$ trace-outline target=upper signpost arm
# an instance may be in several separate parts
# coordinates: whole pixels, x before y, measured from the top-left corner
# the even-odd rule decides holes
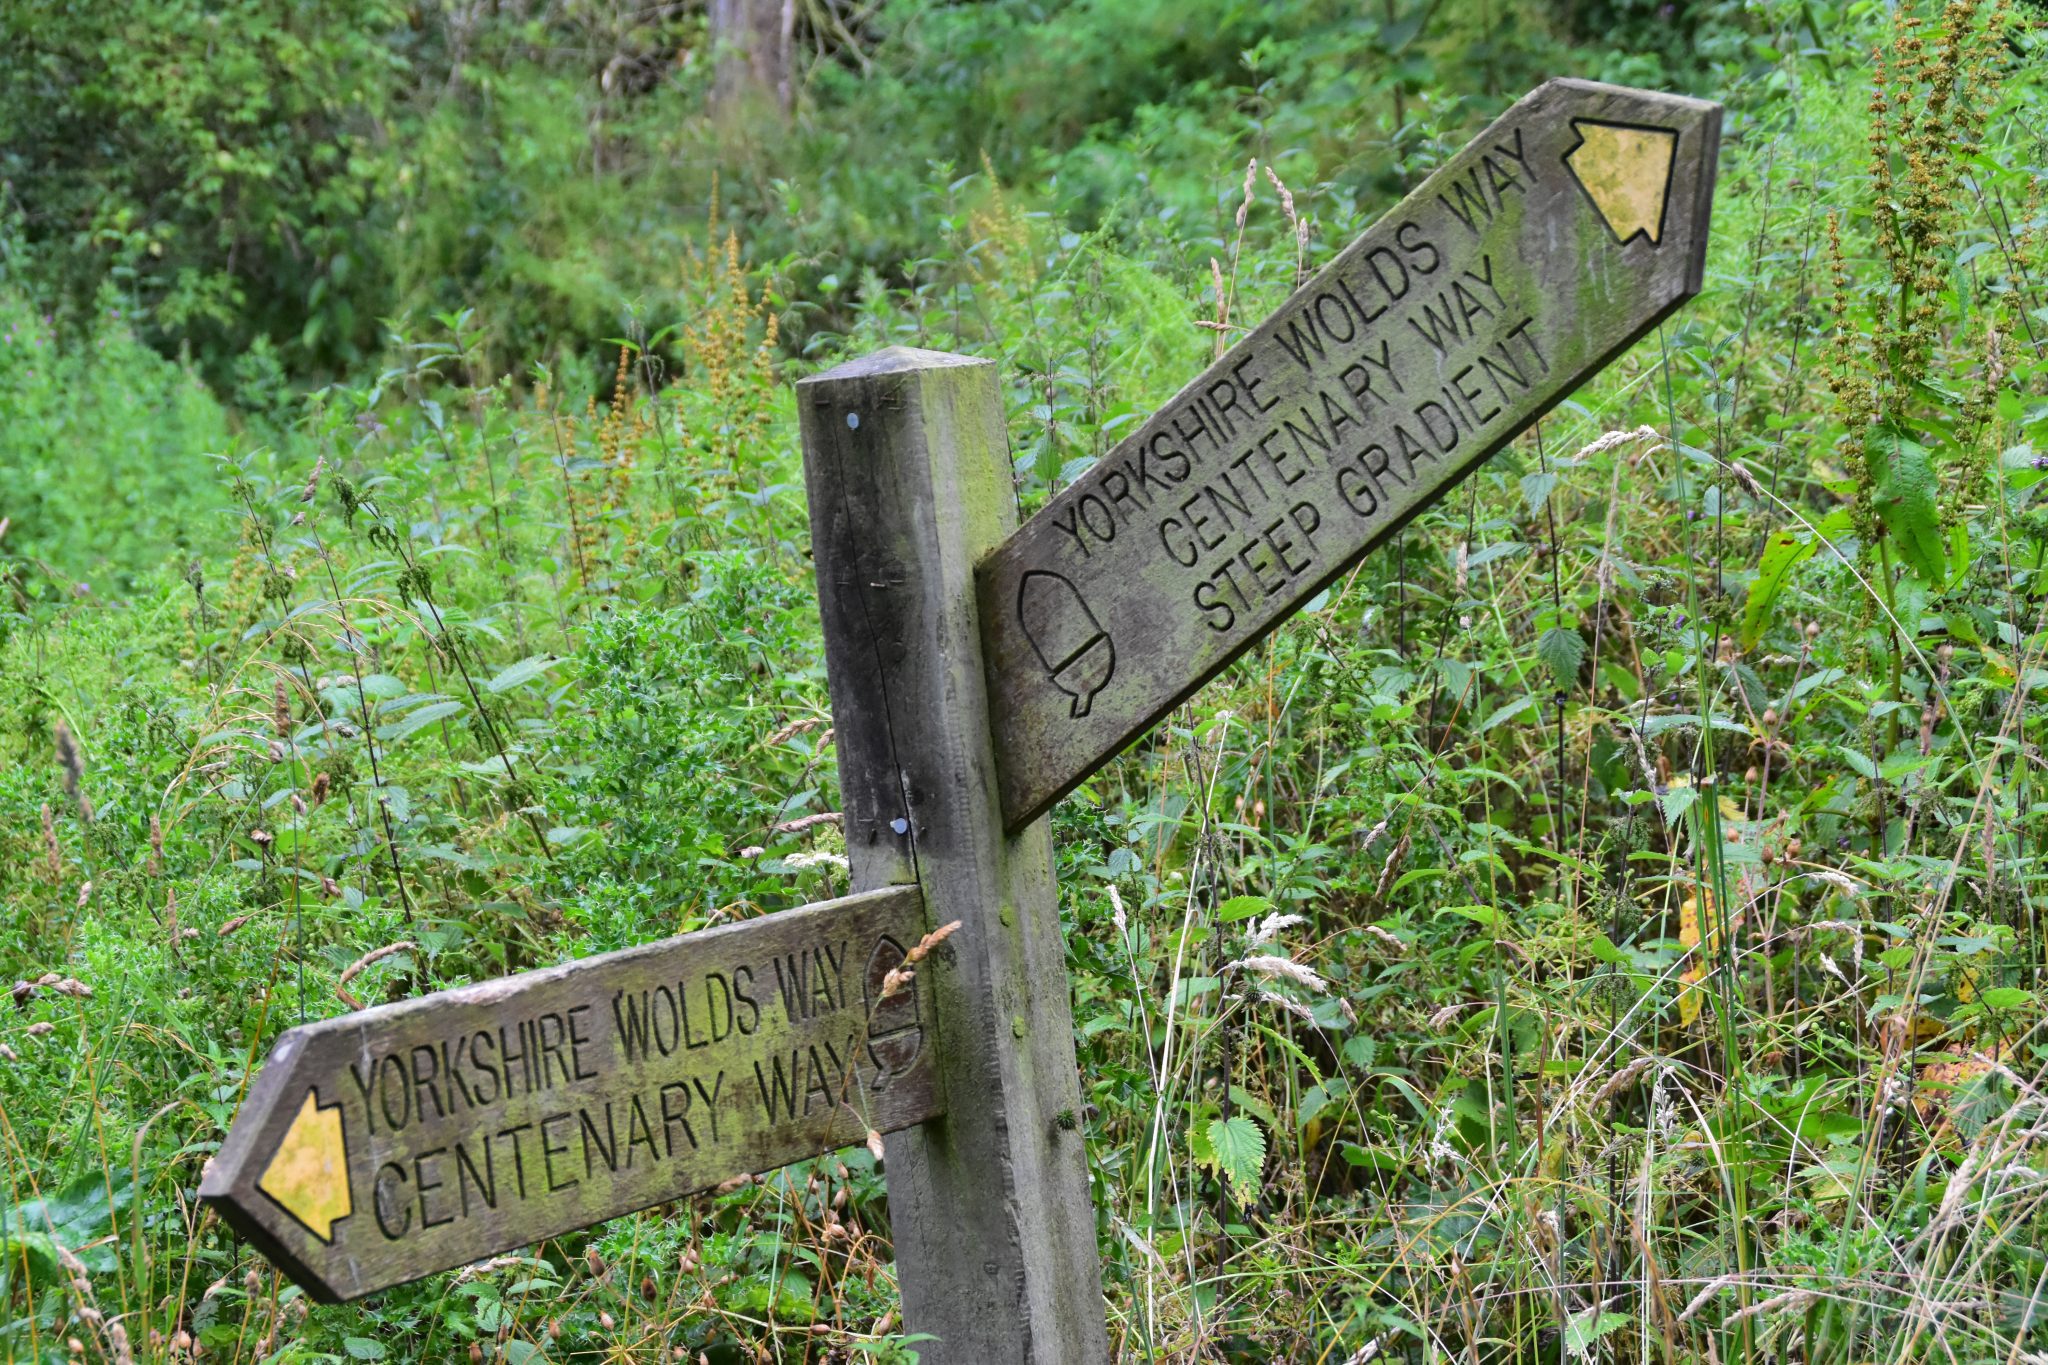
[[[1553,80],[1515,105],[989,556],[976,575],[1003,815],[1013,829],[1037,816],[1699,290],[1702,283],[1722,108],[1710,102],[1573,80]]]

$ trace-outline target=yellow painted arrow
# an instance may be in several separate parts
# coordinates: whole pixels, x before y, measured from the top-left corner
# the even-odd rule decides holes
[[[1567,166],[1619,243],[1625,244],[1640,233],[1654,245],[1661,240],[1678,139],[1676,131],[1577,118],[1572,123],[1581,140],[1565,157]]]
[[[322,1241],[332,1243],[332,1226],[352,1212],[341,1105],[319,1106],[315,1091],[309,1087],[299,1111],[257,1183],[260,1189]]]

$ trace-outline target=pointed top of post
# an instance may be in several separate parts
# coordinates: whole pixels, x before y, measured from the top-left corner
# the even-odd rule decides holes
[[[994,362],[983,358],[904,346],[891,346],[798,381],[800,386],[885,374],[954,366],[986,365]]]

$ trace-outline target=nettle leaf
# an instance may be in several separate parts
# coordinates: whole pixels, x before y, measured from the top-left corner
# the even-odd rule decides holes
[[[1589,1354],[1596,1342],[1607,1334],[1634,1321],[1629,1314],[1611,1311],[1602,1311],[1598,1304],[1575,1315],[1568,1320],[1562,1343],[1566,1352],[1572,1355],[1583,1357]]]
[[[1268,898],[1257,896],[1238,896],[1227,899],[1217,910],[1216,917],[1220,922],[1232,922],[1262,914],[1272,909],[1272,903]]]
[[[379,737],[394,743],[405,739],[422,729],[437,722],[457,715],[466,710],[466,704],[459,700],[450,699],[423,706],[407,715],[401,720],[377,727]]]
[[[1537,641],[1537,654],[1561,684],[1569,685],[1576,679],[1587,649],[1584,637],[1574,628],[1560,625],[1547,628]]]
[[[1699,793],[1695,788],[1688,786],[1681,787],[1673,786],[1660,794],[1659,801],[1667,825],[1675,825],[1698,800]]]
[[[1771,618],[1772,609],[1789,579],[1792,568],[1815,554],[1815,543],[1802,541],[1791,532],[1781,531],[1771,536],[1762,553],[1756,578],[1751,584],[1738,633],[1739,646],[1746,651],[1755,648]]]
[[[1226,1119],[1215,1119],[1208,1125],[1206,1135],[1214,1166],[1227,1182],[1240,1205],[1248,1204],[1259,1193],[1260,1179],[1266,1157],[1266,1143],[1264,1133],[1252,1118],[1241,1114]]]
[[[1489,545],[1470,552],[1465,560],[1468,571],[1482,566],[1500,558],[1526,551],[1528,547],[1525,543],[1508,541]]]
[[[1539,699],[1532,695],[1527,695],[1495,710],[1480,726],[1481,734],[1498,726],[1506,723],[1537,704]]]
[[[1874,504],[1900,558],[1922,580],[1937,584],[1945,581],[1950,551],[1940,526],[1936,497],[1937,483],[1929,450],[1889,424],[1881,424],[1871,435],[1867,452],[1874,484]]]
[[[502,693],[540,676],[561,660],[547,655],[535,655],[511,665],[491,679],[486,685],[487,690],[493,693]]]

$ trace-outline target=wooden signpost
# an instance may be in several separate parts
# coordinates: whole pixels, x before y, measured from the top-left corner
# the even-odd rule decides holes
[[[278,1044],[201,1187],[235,1225],[320,1298],[349,1298],[883,1133],[903,1315],[927,1365],[1069,1365],[1106,1359],[1107,1342],[1046,808],[1701,288],[1720,125],[1718,104],[1560,79],[1517,104],[1020,530],[995,365],[966,357],[895,347],[799,383],[805,462],[849,859],[858,896],[291,1030]],[[884,999],[883,978],[928,928],[961,925],[910,988]]]
[[[929,986],[919,977],[882,999],[884,979],[926,931],[919,891],[907,886],[834,901],[294,1028],[278,1041],[200,1192],[309,1293],[324,1301],[342,1301],[863,1140],[868,1132],[926,1122],[943,1111],[934,1078]]]
[[[1674,96],[1559,79],[1526,96],[986,559],[977,580],[1005,823],[1016,829],[1044,810],[1641,336],[1701,288],[1721,106]]]

